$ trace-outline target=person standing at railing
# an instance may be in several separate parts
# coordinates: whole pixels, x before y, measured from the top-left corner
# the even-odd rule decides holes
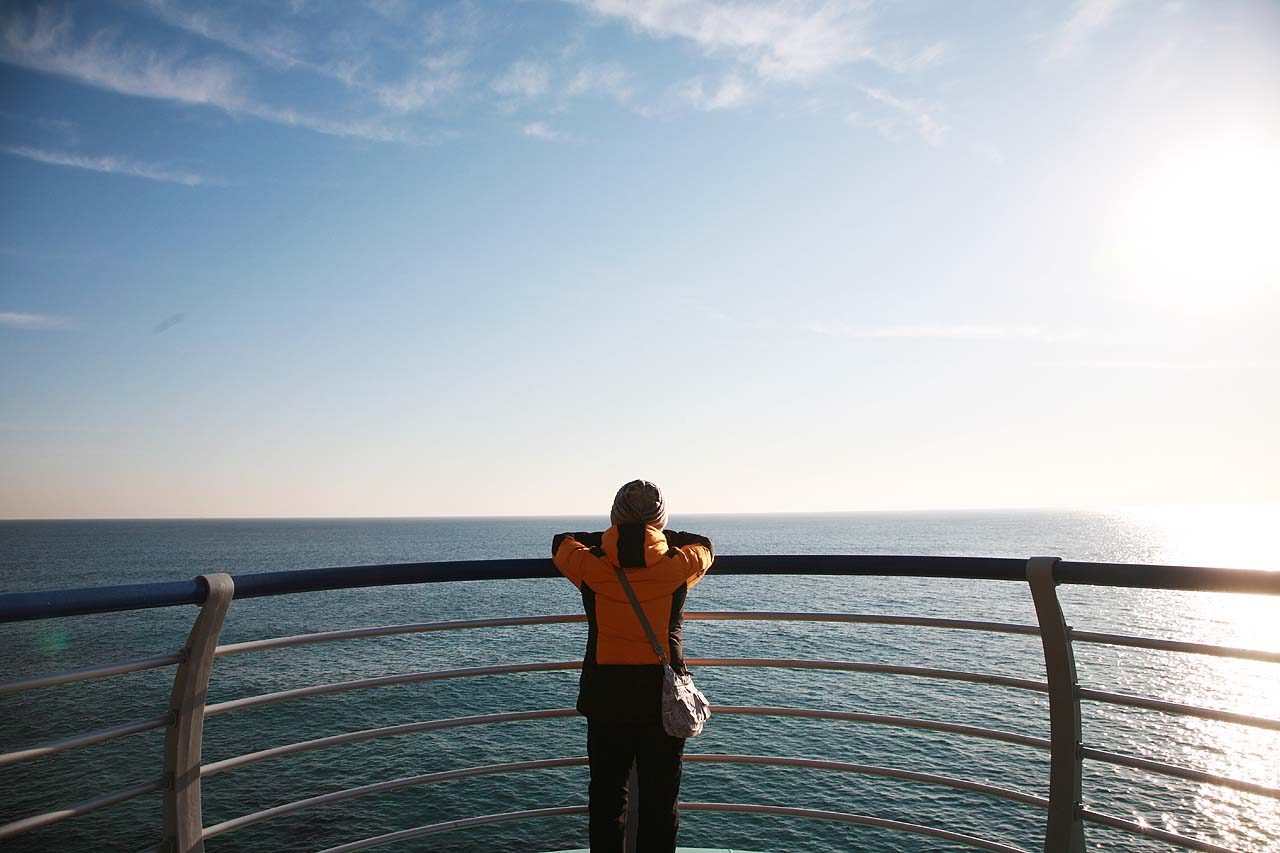
[[[686,592],[704,576],[714,560],[712,540],[701,535],[665,530],[668,516],[662,493],[654,483],[636,479],[619,488],[610,513],[611,527],[602,533],[564,533],[554,536],[552,550],[555,567],[579,589],[588,619],[588,636],[576,709],[588,720],[587,745],[590,769],[589,804],[589,834],[592,853],[622,851],[627,807],[627,781],[634,762],[639,780],[639,821],[637,845],[639,853],[669,853],[675,850],[678,827],[677,806],[685,739],[666,735],[661,718],[663,667],[618,578],[616,568],[623,569],[647,618],[659,636],[666,625],[667,657],[676,673],[685,673],[681,631]]]

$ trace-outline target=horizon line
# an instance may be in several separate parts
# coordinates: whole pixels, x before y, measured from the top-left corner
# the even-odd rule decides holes
[[[676,513],[672,517],[779,516],[824,516],[874,514],[916,514],[939,513],[1006,512],[1094,512],[1164,508],[1252,507],[1280,506],[1280,500],[1236,501],[1186,502],[1076,505],[1004,506],[865,509],[847,510],[803,510],[735,512],[696,512]],[[209,516],[114,516],[0,517],[0,522],[44,522],[179,521],[342,521],[375,520],[483,520],[580,518],[608,514],[592,512],[588,513],[514,514],[400,515],[348,515]]]

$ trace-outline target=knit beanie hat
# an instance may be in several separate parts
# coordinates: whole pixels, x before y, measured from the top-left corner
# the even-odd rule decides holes
[[[616,494],[610,515],[611,524],[642,523],[663,529],[667,526],[668,516],[661,491],[655,484],[642,480],[634,480],[622,486]]]

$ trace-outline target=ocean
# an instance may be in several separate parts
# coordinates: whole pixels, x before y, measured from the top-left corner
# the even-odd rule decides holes
[[[333,565],[547,556],[554,532],[602,528],[603,517],[428,519],[77,521],[0,521],[0,592],[182,579],[217,571],[242,573]],[[676,516],[670,526],[713,536],[719,554],[897,554],[1025,557],[1044,554],[1070,559],[1278,569],[1271,533],[1280,527],[1280,505],[1125,510]],[[203,783],[206,826],[285,802],[379,780],[484,764],[585,754],[585,723],[570,718],[413,734],[301,754],[212,777]],[[568,671],[408,684],[280,703],[206,721],[204,761],[358,729],[501,711],[567,708],[575,703],[577,672]],[[681,799],[794,806],[868,814],[979,835],[1032,850],[1039,846],[1045,814],[1032,807],[920,783],[826,771],[689,762]],[[460,666],[581,659],[584,624],[422,634],[328,643],[217,659],[210,688],[212,702],[324,682]],[[960,777],[1047,796],[1047,754],[1027,747],[890,726],[717,714],[687,753],[745,753],[859,762]],[[972,724],[1048,737],[1045,697],[1004,687],[879,674],[703,667],[694,674],[715,705],[781,705],[899,715]],[[1038,638],[929,628],[813,623],[690,621],[684,626],[687,657],[806,658],[903,664],[1045,678]],[[586,768],[564,768],[419,786],[312,809],[209,840],[209,851],[306,851],[422,824],[502,811],[586,803]],[[581,612],[579,596],[567,581],[544,579],[372,588],[233,602],[221,643],[352,627],[453,619]],[[687,609],[885,613],[1036,624],[1029,591],[1020,583],[914,579],[717,576],[714,569],[690,594]],[[1086,761],[1084,795],[1090,808],[1252,853],[1280,849],[1280,803],[1273,799]],[[1067,622],[1076,628],[1280,651],[1280,599],[1245,595],[1060,587]],[[1280,669],[1269,663],[1076,644],[1081,685],[1280,719]],[[1084,741],[1092,745],[1280,787],[1280,732],[1085,702]],[[0,680],[170,652],[181,646],[197,610],[184,607],[0,625]],[[0,752],[158,714],[166,708],[171,668],[0,697]],[[159,774],[163,734],[155,730],[0,770],[0,824],[148,780]],[[688,811],[681,820],[681,845],[811,853],[868,849],[900,853],[967,849],[934,839],[830,822]],[[4,850],[138,850],[160,838],[160,800],[153,794],[19,837]],[[391,846],[402,851],[547,851],[586,846],[585,817],[570,816],[446,833]],[[1167,851],[1169,846],[1088,824],[1090,850]]]

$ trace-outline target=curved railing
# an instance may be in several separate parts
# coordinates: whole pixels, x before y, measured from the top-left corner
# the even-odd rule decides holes
[[[577,715],[570,707],[419,721],[317,738],[201,764],[203,719],[305,698],[419,682],[577,669],[580,661],[544,661],[414,672],[318,684],[206,705],[204,698],[215,658],[315,644],[413,634],[583,622],[582,615],[549,615],[436,622],[356,628],[217,645],[221,624],[233,600],[311,591],[385,585],[558,577],[546,560],[506,560],[345,567],[235,576],[213,574],[192,581],[0,595],[0,622],[194,604],[202,606],[186,644],[179,652],[0,682],[0,696],[175,665],[176,669],[168,712],[0,754],[0,768],[155,729],[165,730],[164,766],[158,776],[129,787],[0,826],[0,841],[149,794],[159,793],[165,818],[163,848],[201,851],[205,840],[310,808],[394,790],[466,778],[583,765],[586,757],[565,757],[460,768],[377,782],[286,803],[209,826],[202,825],[200,779],[294,754],[421,732],[546,720]],[[1040,636],[1044,655],[1046,681],[964,670],[838,660],[751,658],[690,659],[696,667],[764,667],[869,673],[966,682],[1048,694],[1050,738],[980,726],[871,713],[771,706],[717,706],[713,713],[865,723],[1000,741],[1047,752],[1049,759],[1049,797],[961,778],[851,762],[740,754],[689,754],[688,762],[799,768],[914,781],[1017,803],[1045,813],[1045,852],[1081,853],[1088,822],[1188,849],[1221,853],[1229,848],[1085,807],[1081,769],[1085,759],[1280,800],[1280,788],[1085,745],[1081,736],[1081,701],[1112,704],[1280,731],[1280,720],[1082,687],[1075,677],[1073,644],[1086,643],[1280,663],[1280,653],[1135,636],[1073,631],[1064,622],[1055,589],[1059,583],[1280,595],[1280,572],[1069,562],[1051,558],[1013,559],[877,556],[727,557],[717,560],[717,574],[860,575],[998,580],[1027,583],[1035,607],[1038,625],[878,614],[766,612],[693,612],[688,620],[799,621],[902,626]],[[934,837],[978,849],[1009,853],[1018,847],[943,828],[860,814],[759,804],[682,802],[683,810],[751,813],[842,822]],[[584,806],[560,806],[486,815],[410,828],[333,847],[327,853],[365,849],[411,838],[493,824],[586,812]]]

